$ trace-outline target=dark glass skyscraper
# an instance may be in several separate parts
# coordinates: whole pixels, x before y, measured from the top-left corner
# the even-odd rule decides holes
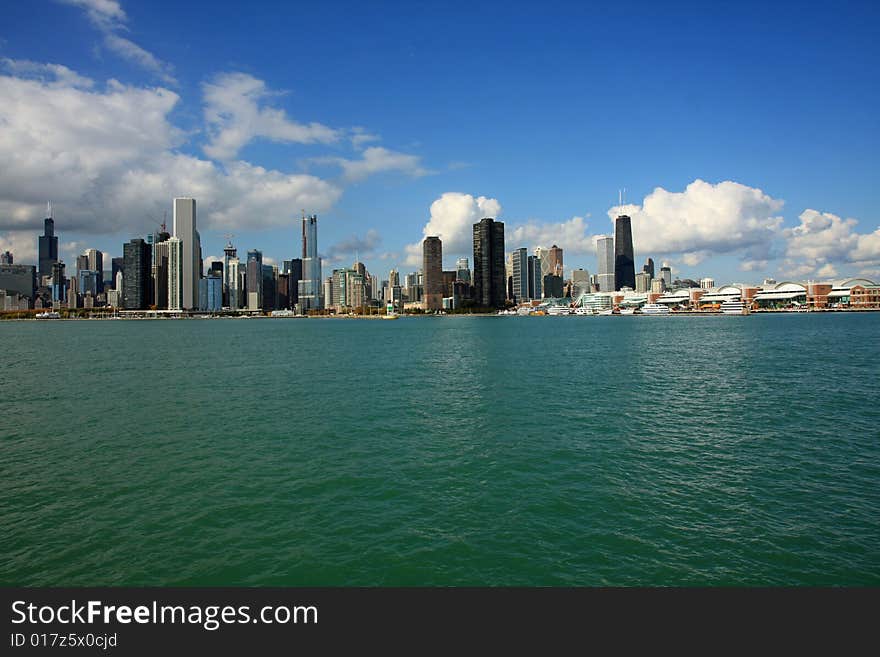
[[[123,307],[127,309],[140,310],[148,308],[152,301],[152,248],[144,239],[136,238],[123,245],[123,257],[124,261],[123,276]]]
[[[652,279],[655,277],[655,267],[653,259],[650,257],[648,257],[644,266],[643,267],[643,272],[649,274]]]
[[[500,308],[505,305],[506,295],[505,249],[504,242],[504,224],[491,218],[483,218],[480,222],[473,225],[474,279],[474,304],[481,307]]]
[[[58,261],[58,238],[54,234],[54,219],[50,216],[45,218],[44,223],[44,235],[38,237],[39,257],[39,276],[52,276],[52,265]]]
[[[614,241],[615,257],[615,286],[619,290],[626,286],[635,290],[635,278],[634,255],[631,225],[631,218],[626,215],[619,215],[615,222],[615,237]]]
[[[443,306],[442,302],[444,294],[443,290],[442,267],[442,244],[440,238],[436,236],[429,236],[424,239],[423,244],[424,304],[425,311],[441,310]]]

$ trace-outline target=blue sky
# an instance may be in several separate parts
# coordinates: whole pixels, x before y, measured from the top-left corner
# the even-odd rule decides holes
[[[446,267],[469,250],[469,222],[486,210],[497,210],[507,226],[507,248],[561,245],[567,265],[595,269],[592,236],[610,231],[619,188],[626,188],[638,255],[669,260],[678,274],[732,281],[864,274],[880,278],[880,222],[874,197],[880,187],[878,95],[880,9],[875,2],[823,8],[783,3],[500,3],[309,3],[142,2],[134,0],[34,0],[4,4],[0,40],[4,97],[14,98],[0,112],[9,133],[0,142],[0,218],[0,247],[12,248],[21,262],[32,258],[45,199],[53,198],[61,238],[74,251],[93,246],[119,256],[122,242],[150,231],[176,194],[196,196],[205,255],[220,255],[225,233],[232,233],[240,252],[256,247],[277,261],[298,255],[299,209],[319,214],[319,247],[330,267],[350,263],[356,253],[382,279],[392,267],[414,270],[416,246],[426,230],[444,238]]]

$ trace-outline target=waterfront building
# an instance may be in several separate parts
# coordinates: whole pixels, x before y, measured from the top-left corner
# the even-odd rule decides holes
[[[182,240],[177,237],[172,237],[166,241],[168,254],[167,279],[168,300],[167,305],[168,310],[179,311],[183,310],[183,249]]]
[[[169,242],[170,236],[167,232],[159,233],[158,239],[161,241],[154,241],[152,249],[151,277],[152,281],[152,303],[159,309],[168,309],[168,282]]]
[[[197,229],[196,212],[196,201],[192,198],[174,198],[173,203],[173,226],[174,236],[181,240],[182,252],[182,308],[190,311],[198,306],[199,282],[202,272],[200,235]]]
[[[713,278],[706,277],[700,279],[699,283],[701,288],[708,290],[715,287],[715,282]]]
[[[241,306],[241,280],[244,273],[241,269],[240,264],[240,259],[236,256],[230,256],[226,262],[225,276],[227,289],[226,302],[228,306],[231,310],[238,310]]]
[[[261,310],[268,311],[278,309],[278,289],[277,282],[278,270],[277,266],[264,264],[261,267],[262,282],[261,295],[262,293]]]
[[[208,275],[200,280],[199,311],[218,312],[222,310],[222,299],[223,279],[219,272],[213,271]]]
[[[564,277],[563,256],[563,249],[554,244],[548,251],[547,257],[548,259],[548,273],[562,278]]]
[[[614,241],[612,237],[608,236],[599,236],[596,241],[597,251],[598,271],[597,275],[599,291],[606,292],[612,292],[616,290],[615,271],[615,258]]]
[[[570,297],[574,300],[584,294],[591,292],[590,285],[590,275],[589,271],[580,268],[572,271],[571,285],[572,289]]]
[[[44,234],[38,238],[38,253],[39,277],[51,277],[53,274],[53,265],[58,262],[58,238],[54,233],[54,219],[52,213],[51,203],[47,205],[47,216],[44,220]]]
[[[652,276],[648,272],[644,270],[635,274],[635,291],[638,293],[646,293],[651,291]]]
[[[522,247],[512,252],[512,297],[515,303],[520,303],[524,302],[529,299],[528,254],[526,247]]]
[[[563,280],[561,276],[550,274],[543,278],[543,288],[544,298],[559,298],[563,297]]]
[[[673,286],[672,278],[671,269],[670,265],[666,262],[664,262],[660,270],[660,278],[664,281],[665,289],[671,289]]]
[[[456,262],[456,280],[470,284],[472,280],[469,264],[469,261],[467,257],[461,257]]]
[[[246,276],[246,288],[247,310],[260,310],[263,299],[263,290],[262,251],[254,249],[247,252]]]
[[[669,289],[666,284],[665,279],[661,278],[651,280],[651,286],[650,291],[654,294],[661,294]]]
[[[442,269],[442,242],[438,236],[428,236],[423,241],[423,266],[424,304],[425,310],[434,311],[442,309],[443,290]]]
[[[626,215],[619,215],[615,221],[615,228],[614,247],[615,259],[614,269],[616,290],[624,287],[635,288],[635,279],[634,256],[631,223],[631,218]]]
[[[317,215],[308,216],[304,215],[302,219],[302,278],[299,283],[298,294],[298,300],[304,312],[313,309],[323,309],[323,302],[322,297],[323,293],[322,284],[321,262],[317,250]]]
[[[541,258],[536,255],[529,255],[527,263],[528,287],[528,298],[534,300],[543,298],[543,283],[542,262]]]
[[[31,265],[19,265],[2,263],[0,266],[0,290],[5,290],[8,295],[19,295],[28,299],[32,308],[36,298],[37,280],[37,271],[35,266]]]
[[[474,286],[474,301],[477,306],[487,308],[502,308],[505,304],[506,279],[505,274],[504,223],[490,218],[483,218],[480,222],[473,224]]]
[[[136,238],[123,245],[124,260],[123,281],[123,305],[124,309],[139,310],[148,309],[150,302],[152,285],[151,248],[144,239]]]
[[[331,276],[325,279],[323,283],[323,287],[324,309],[335,307],[336,301],[333,295],[333,277]]]

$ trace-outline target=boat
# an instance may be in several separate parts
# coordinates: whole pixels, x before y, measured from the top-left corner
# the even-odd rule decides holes
[[[635,307],[629,307],[627,308],[621,308],[620,310],[620,314],[623,315],[634,315],[636,312],[637,308]]]
[[[552,306],[547,309],[547,314],[553,316],[566,315],[571,315],[571,309],[566,306]]]
[[[723,302],[720,306],[720,311],[722,314],[733,315],[748,315],[749,311],[748,307],[744,302],[740,301],[729,300]]]
[[[575,309],[573,314],[580,316],[590,316],[594,315],[593,309],[587,306],[583,306]]]
[[[37,313],[35,317],[38,319],[60,319],[61,316],[60,313],[52,311],[46,311],[48,312]]]
[[[608,308],[600,310],[599,310],[596,314],[600,316],[610,316],[614,314],[614,312],[613,308]]]
[[[395,312],[392,311],[392,312],[381,315],[381,318],[385,320],[395,320],[399,318],[399,314]]]
[[[661,304],[652,303],[650,304],[645,304],[641,309],[641,314],[646,315],[667,315],[671,312],[668,306]]]

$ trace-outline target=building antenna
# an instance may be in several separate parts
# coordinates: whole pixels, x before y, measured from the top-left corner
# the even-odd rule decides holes
[[[52,217],[53,219],[53,211],[51,201],[47,201],[47,217],[51,219]]]

